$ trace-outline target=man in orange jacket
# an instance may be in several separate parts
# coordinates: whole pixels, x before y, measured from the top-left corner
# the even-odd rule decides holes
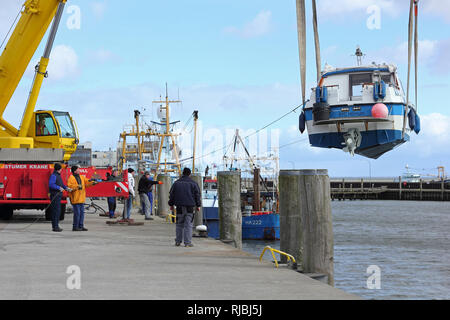
[[[73,191],[69,193],[70,200],[73,208],[73,227],[72,231],[87,231],[88,229],[84,228],[84,204],[86,197],[86,188],[93,185],[98,183],[94,181],[89,181],[84,175],[80,175],[80,171],[78,166],[72,166],[71,170],[72,174],[69,178],[67,184]]]

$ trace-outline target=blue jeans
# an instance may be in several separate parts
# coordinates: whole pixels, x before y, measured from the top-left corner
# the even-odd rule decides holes
[[[84,204],[72,204],[73,210],[73,228],[76,229],[80,229],[84,227]]]
[[[150,217],[151,209],[151,205],[147,194],[145,193],[140,193],[139,195],[142,208],[143,213],[145,214],[146,218],[148,218]]]
[[[116,198],[114,197],[108,197],[107,200],[109,212],[109,216],[112,218],[114,216],[116,207]]]
[[[184,242],[185,245],[191,244],[192,239],[193,227],[194,213],[188,213],[185,207],[177,207],[176,210],[176,240],[175,238],[176,243],[180,243]]]
[[[129,198],[125,200],[125,204],[123,218],[126,219],[130,219],[131,212],[132,208],[133,196],[130,194],[129,193]]]
[[[149,199],[150,205],[150,215],[153,215],[152,211],[153,207],[153,197],[152,192],[149,192],[147,195]]]
[[[59,228],[59,222],[61,211],[61,207],[62,193],[58,193],[56,194],[52,194],[51,197],[51,204],[49,208],[50,212],[51,212],[52,228],[53,230]]]

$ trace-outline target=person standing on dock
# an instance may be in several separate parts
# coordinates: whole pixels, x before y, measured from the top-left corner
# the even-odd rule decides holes
[[[116,197],[107,197],[107,201],[108,207],[109,218],[113,218],[115,217],[115,213],[116,207],[117,206]],[[117,176],[117,170],[112,170],[111,174],[107,173],[106,176],[106,181],[114,181]]]
[[[151,214],[151,209],[152,211],[151,205],[148,194],[151,190],[152,186],[156,184],[162,184],[162,181],[155,181],[148,179],[150,178],[150,174],[147,170],[142,177],[140,179],[138,183],[138,191],[142,208],[142,211],[145,215],[145,220],[152,220],[154,219],[150,216]]]
[[[69,193],[70,201],[72,205],[73,209],[73,227],[72,231],[89,231],[84,226],[84,205],[86,197],[86,188],[93,185],[97,184],[97,182],[88,180],[85,175],[80,175],[80,168],[76,165],[71,168],[72,175],[68,178],[68,187],[73,191]]]
[[[182,177],[176,181],[175,181],[170,190],[168,204],[173,212],[176,205],[176,234],[175,245],[178,246],[184,241],[185,247],[193,247],[192,241],[192,237],[194,214],[194,206],[198,212],[201,205],[200,188],[196,182],[190,178],[191,170],[188,168],[184,168]]]
[[[50,201],[49,209],[51,213],[52,227],[53,232],[61,232],[63,229],[59,227],[59,222],[61,211],[61,205],[62,193],[64,190],[71,191],[69,187],[65,186],[61,177],[62,166],[58,163],[54,163],[54,171],[49,179],[49,187]]]
[[[128,176],[129,196],[125,201],[123,215],[123,220],[121,221],[127,221],[130,219],[132,208],[133,199],[135,198],[135,181],[133,175],[134,169],[130,168],[128,168]]]
[[[147,195],[149,199],[150,205],[150,215],[153,215],[152,211],[153,209],[153,191],[151,187]],[[151,170],[151,172],[149,178],[147,178],[151,181],[154,181],[152,176],[155,175],[155,170]]]

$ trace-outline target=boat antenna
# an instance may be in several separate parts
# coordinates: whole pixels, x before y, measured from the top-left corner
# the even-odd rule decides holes
[[[357,66],[361,66],[362,64],[362,57],[366,56],[364,55],[362,51],[359,45],[358,45],[356,49],[355,53],[356,54],[352,55],[357,57]]]

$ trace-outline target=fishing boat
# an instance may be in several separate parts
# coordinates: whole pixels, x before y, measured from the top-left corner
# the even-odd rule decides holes
[[[401,177],[402,181],[409,182],[420,182],[421,176],[421,175],[417,173],[413,173],[410,169],[408,165],[405,166],[406,170]]]
[[[326,64],[322,70],[316,4],[316,0],[312,0],[313,16],[313,26],[317,85],[312,90],[310,101],[306,99],[306,19],[305,0],[297,0],[296,3],[302,101],[302,111],[299,118],[299,128],[302,134],[307,127],[310,144],[314,147],[340,149],[353,155],[358,154],[365,157],[375,159],[398,146],[410,140],[410,135],[413,130],[417,135],[420,130],[420,119],[417,113],[418,71],[418,1],[410,1],[408,32],[408,59],[406,95],[397,73],[397,67],[391,64],[377,64],[363,65],[362,60],[364,55],[359,46],[356,48],[357,67],[334,68]],[[415,70],[415,106],[410,101],[410,73],[413,51]]]
[[[420,120],[415,105],[408,104],[400,79],[398,78],[396,66],[389,64],[372,65],[343,68],[336,68],[326,65],[321,73],[321,77],[317,87],[312,88],[311,98],[303,106],[299,121],[299,128],[302,134],[306,127],[308,132],[310,144],[315,147],[340,149],[353,155],[358,154],[369,158],[376,159],[382,155],[409,140],[411,132],[420,133]]]
[[[242,217],[242,240],[279,240],[280,236],[279,232],[280,228],[279,214],[273,211],[264,211],[252,212],[250,206],[244,206]],[[208,236],[217,239],[219,238],[219,216],[217,190],[217,180],[213,179],[205,179],[202,199],[203,209],[203,221],[207,228]]]

